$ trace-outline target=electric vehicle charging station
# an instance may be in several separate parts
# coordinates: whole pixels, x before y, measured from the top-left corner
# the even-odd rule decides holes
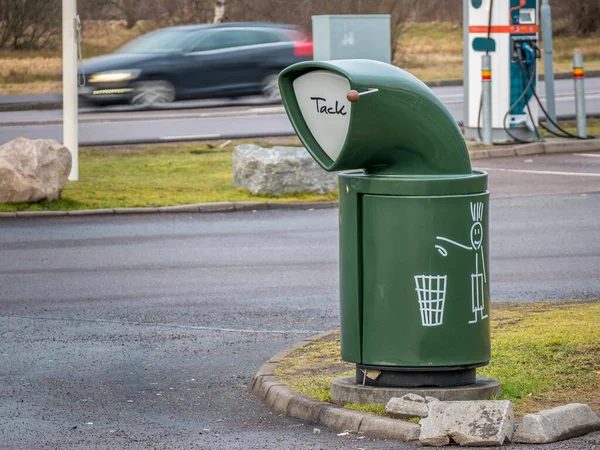
[[[491,57],[492,87],[492,140],[497,141],[509,141],[514,140],[531,141],[537,138],[536,131],[538,124],[538,108],[532,93],[537,87],[537,61],[540,55],[538,44],[538,0],[464,0],[464,106],[464,124],[465,136],[472,139],[479,138],[481,102],[481,56],[488,53]]]
[[[342,359],[356,364],[357,383],[379,386],[455,386],[471,384],[476,380],[475,369],[490,362],[490,347],[487,173],[472,170],[465,141],[456,122],[444,105],[423,82],[397,67],[371,60],[339,60],[297,63],[280,72],[279,83],[285,109],[298,136],[317,163],[327,171],[351,171],[339,173],[340,201],[340,302]]]

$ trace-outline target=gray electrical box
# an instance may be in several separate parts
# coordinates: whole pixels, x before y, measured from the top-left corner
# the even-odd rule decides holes
[[[315,61],[347,59],[368,59],[391,63],[390,15],[383,14],[379,15],[321,15],[312,17],[314,50],[313,51]]]

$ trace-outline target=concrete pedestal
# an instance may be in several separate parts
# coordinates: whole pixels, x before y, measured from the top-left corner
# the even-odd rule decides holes
[[[453,387],[399,388],[395,387],[363,386],[356,383],[354,377],[337,378],[331,382],[331,402],[338,404],[378,404],[385,406],[392,397],[401,397],[409,393],[413,393],[424,397],[429,396],[444,401],[477,400],[486,400],[500,394],[500,383],[496,380],[477,377],[475,384]]]

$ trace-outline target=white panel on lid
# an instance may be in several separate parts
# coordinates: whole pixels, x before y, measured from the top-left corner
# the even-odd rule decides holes
[[[306,124],[317,142],[330,158],[335,161],[341,151],[348,132],[350,120],[350,102],[345,98],[350,88],[349,80],[330,71],[324,70],[316,70],[303,75],[294,80],[293,87],[300,110]]]

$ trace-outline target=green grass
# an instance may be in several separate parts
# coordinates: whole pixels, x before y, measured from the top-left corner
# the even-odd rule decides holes
[[[252,195],[248,190],[235,188],[232,181],[231,153],[238,142],[233,142],[223,148],[205,142],[193,143],[96,148],[81,148],[79,154],[79,181],[67,183],[60,200],[30,204],[0,204],[0,210],[5,212],[22,211],[91,209],[129,207],[152,207],[209,202],[244,201],[324,201],[337,199],[337,191],[322,195],[307,193],[286,194],[280,197],[271,195]],[[257,141],[259,145],[267,147],[274,144]],[[296,143],[289,139],[281,141]]]
[[[492,359],[490,365],[478,370],[478,375],[498,379],[502,386],[501,399],[507,399],[513,402],[517,416],[571,402],[587,403],[596,413],[600,413],[600,311],[600,301],[586,302],[540,303],[516,303],[494,304],[492,314]],[[326,401],[330,398],[329,383],[334,378],[353,375],[354,366],[339,360],[339,333],[298,350],[284,359],[275,372],[281,381],[304,394]],[[379,415],[382,411],[381,407],[349,405],[352,409],[371,410]]]
[[[92,148],[79,148],[79,180],[75,182],[68,181],[60,200],[27,204],[0,204],[0,212],[31,211],[51,210],[56,211],[129,207],[155,207],[210,202],[239,201],[321,201],[338,200],[337,190],[328,194],[294,193],[279,197],[271,195],[252,195],[248,190],[235,188],[232,181],[231,154],[235,146],[245,141],[235,141],[220,149],[221,142],[208,142]],[[266,147],[277,145],[301,145],[296,137],[272,138],[254,143]],[[589,119],[588,124],[588,136],[600,136],[600,119]],[[575,134],[575,122],[561,122],[561,126]],[[478,143],[470,143],[473,149],[482,148]],[[548,133],[544,132],[547,137],[551,137]]]
[[[330,401],[330,381],[337,376],[348,376],[352,375],[353,366],[339,360],[339,335],[334,335],[301,348],[294,352],[293,356],[285,359],[285,363],[278,365],[275,374],[284,382],[294,389],[308,396],[324,401]]]
[[[457,24],[450,22],[425,22],[419,23],[409,22],[404,25],[399,37],[396,52],[393,58],[393,63],[406,70],[422,80],[457,79],[463,79],[463,28]],[[572,56],[575,51],[582,52],[584,59],[584,64],[586,71],[596,70],[600,69],[600,34],[584,37],[553,35],[553,68],[555,72],[572,72]],[[543,73],[543,57],[539,65],[539,73]]]
[[[517,411],[535,409],[536,405],[549,405],[579,401],[588,404],[600,413],[600,316],[600,302],[566,303],[559,305],[549,303],[500,305],[495,307],[492,323],[492,361],[489,366],[479,370],[480,375],[499,379],[502,384],[501,398],[512,400],[518,406]]]
[[[376,415],[381,416],[386,416],[386,411],[384,406],[376,404],[345,404],[344,407],[347,408],[362,412]]]
[[[588,119],[587,124],[587,136],[595,136],[600,138],[600,119]],[[569,122],[560,122],[559,126],[567,131],[572,134],[576,135],[576,124],[573,120]],[[546,137],[555,137],[552,134],[542,129],[542,135]],[[549,124],[543,123],[547,126]]]

